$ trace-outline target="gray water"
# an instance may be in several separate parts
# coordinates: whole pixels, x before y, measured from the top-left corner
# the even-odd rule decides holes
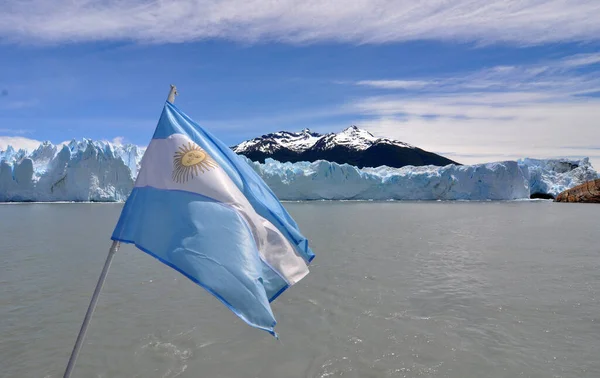
[[[244,324],[217,300],[179,274],[131,246],[124,246],[116,257],[75,369],[74,377],[246,377],[272,378],[303,377],[600,377],[600,207],[593,205],[559,204],[542,201],[498,203],[326,203],[289,203],[285,205],[310,240],[317,256],[308,276],[273,303],[280,340]],[[0,377],[61,377],[109,246],[109,238],[122,206],[117,204],[26,204],[0,206]]]

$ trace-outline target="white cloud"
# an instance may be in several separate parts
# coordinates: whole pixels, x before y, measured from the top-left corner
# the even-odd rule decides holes
[[[41,142],[37,140],[28,138],[13,136],[0,136],[0,150],[5,150],[10,144],[15,150],[24,149],[29,151],[33,150],[38,147]]]
[[[358,85],[367,86],[376,88],[389,89],[414,89],[423,88],[429,85],[434,84],[425,81],[405,80],[363,80],[355,83]]]
[[[0,136],[0,151],[6,150],[9,145],[13,147],[15,150],[24,149],[28,151],[31,151],[37,148],[42,142],[38,140],[23,137],[13,136]],[[121,136],[117,136],[110,141],[113,145],[121,146],[125,145],[125,138]],[[70,144],[72,140],[66,140],[55,145],[60,148],[66,145]],[[145,148],[145,146],[137,146],[141,148]],[[2,130],[0,128],[0,133]]]
[[[118,136],[112,139],[111,143],[117,146],[122,146],[124,143],[125,138],[122,136]]]
[[[434,97],[430,96],[407,98],[367,99],[354,104],[356,112],[370,117],[356,123],[377,135],[395,138],[431,151],[444,153],[462,163],[477,163],[526,157],[540,158],[574,156],[588,156],[600,171],[600,143],[593,145],[598,139],[598,120],[600,116],[600,98],[588,98],[542,101],[544,94],[506,93],[500,95],[492,93],[472,94]]]
[[[535,64],[520,66],[497,66],[484,69],[462,76],[431,78],[421,78],[417,80],[390,79],[378,80],[363,80],[352,82],[356,85],[382,89],[407,89],[418,90],[422,92],[453,93],[460,91],[537,91],[544,90],[544,97],[552,97],[587,93],[600,91],[600,77],[596,71],[585,74],[576,71],[582,67],[600,63],[600,54],[578,54],[560,59]],[[343,85],[348,82],[338,82]]]
[[[477,163],[526,157],[537,157],[590,156],[596,168],[600,168],[600,143],[594,146],[598,131],[597,121],[600,117],[600,99],[577,102],[529,103],[500,106],[486,104],[454,105],[443,98],[437,99],[429,97],[420,99],[397,101],[397,116],[389,111],[356,123],[378,135],[395,138],[425,149],[451,155],[461,163]],[[422,114],[439,114],[443,114],[436,118],[423,117]],[[376,114],[380,108],[374,108]]]
[[[498,2],[484,0],[426,1],[400,0],[356,0],[351,2],[344,0],[285,0],[275,1],[253,0],[124,0],[120,1],[60,0],[53,1],[39,0],[8,0],[3,3],[0,19],[0,38],[13,41],[67,42],[107,40],[130,40],[146,42],[184,42],[216,37],[240,41],[256,41],[271,40],[295,43],[322,41],[337,41],[359,43],[378,43],[426,39],[472,41],[480,43],[503,42],[526,44],[566,41],[597,41],[600,37],[600,3],[596,0],[509,0]]]
[[[4,128],[0,128],[0,133],[5,133],[9,134],[18,135],[26,134],[31,132],[30,130],[20,129],[14,129]]]
[[[596,70],[579,71],[578,68],[600,62],[600,54],[581,54],[537,65],[492,67],[459,77],[439,78],[423,78],[424,82],[435,83],[408,93],[402,92],[394,93],[393,89],[386,90],[383,95],[364,98],[349,105],[348,110],[364,118],[355,122],[378,135],[392,137],[429,150],[445,154],[463,163],[477,163],[526,157],[546,157],[589,156],[593,164],[600,170],[600,142],[594,145],[598,139],[598,121],[600,117],[600,98],[580,95],[600,91],[600,72]],[[378,88],[386,87],[373,85]]]
[[[600,53],[595,54],[579,54],[564,60],[562,64],[566,67],[578,67],[596,64],[600,63]]]
[[[71,140],[66,140],[68,141],[64,141],[57,144],[56,146],[60,149],[64,146],[68,146],[71,142]]]

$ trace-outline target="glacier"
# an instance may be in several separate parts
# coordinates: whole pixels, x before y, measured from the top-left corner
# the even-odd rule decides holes
[[[545,160],[527,159],[472,165],[422,166],[418,167],[410,166],[399,168],[382,167],[361,169],[345,164],[330,163],[325,161],[292,163],[282,163],[268,159],[262,164],[246,160],[271,188],[279,198],[287,200],[506,200],[529,199],[532,194],[548,194],[554,197],[562,191],[592,179],[599,177],[587,158],[577,160],[561,159],[549,159]]]
[[[600,177],[587,158],[577,159],[523,159],[474,165],[420,166],[362,168],[324,161],[289,163],[283,163],[267,158],[264,163],[253,162],[238,154],[258,173],[281,200],[510,200],[529,199],[532,194],[542,194],[555,196],[562,191]],[[124,202],[132,190],[145,148],[134,145],[116,145],[109,142],[84,139],[57,145],[45,141],[32,151],[16,150],[10,146],[4,151],[0,151],[0,202],[51,202],[55,201],[98,202]]]
[[[0,151],[0,202],[24,202],[85,201],[104,202],[125,201],[130,193],[145,149],[134,145],[119,146],[108,142],[84,139],[80,141],[74,140],[67,144],[55,145],[45,141],[30,153],[24,150],[17,151],[9,145],[5,151]]]

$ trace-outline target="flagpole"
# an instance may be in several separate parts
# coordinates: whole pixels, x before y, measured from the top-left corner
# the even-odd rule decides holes
[[[176,97],[178,94],[176,86],[171,84],[170,86],[171,88],[168,96],[168,100],[167,101],[171,103],[174,103],[175,99],[175,95]]]
[[[80,350],[92,316],[95,310],[99,296],[99,295],[106,280],[106,277],[115,254],[118,250],[120,246],[120,242],[116,241],[113,241],[108,253],[106,260],[91,299],[72,352],[69,359],[63,378],[68,378],[70,377]],[[178,94],[176,86],[171,84],[171,88],[168,97],[167,102],[174,103],[176,94],[177,96]]]
[[[83,340],[87,331],[88,326],[96,306],[98,299],[106,278],[109,269],[114,256],[120,246],[120,242],[113,241],[103,268],[93,294],[75,344],[66,369],[64,374],[64,378],[69,378],[81,348]]]

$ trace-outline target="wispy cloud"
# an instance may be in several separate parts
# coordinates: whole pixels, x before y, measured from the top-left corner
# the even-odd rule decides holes
[[[408,80],[362,80],[356,82],[356,85],[366,86],[370,87],[386,89],[416,89],[423,88],[434,84],[426,81]]]
[[[118,136],[114,138],[113,137],[112,143],[115,145],[119,146],[123,145],[125,138],[122,136]]]
[[[19,129],[0,128],[0,133],[8,134],[19,135],[27,134],[31,132],[31,130]]]
[[[595,54],[579,54],[570,58],[566,59],[562,62],[564,67],[578,67],[596,64],[600,63],[600,52]]]
[[[12,41],[66,42],[108,40],[129,40],[155,43],[195,41],[210,38],[221,38],[240,41],[257,41],[270,40],[297,43],[321,41],[338,41],[358,43],[379,43],[427,39],[473,41],[480,43],[503,42],[522,44],[568,41],[595,41],[600,39],[600,2],[593,0],[530,0],[494,2],[482,0],[427,1],[416,2],[411,0],[359,0],[350,2],[343,0],[313,1],[287,0],[276,1],[250,0],[182,0],[164,1],[125,0],[119,1],[59,0],[50,2],[45,0],[8,0],[3,2],[0,18],[0,39]]]
[[[457,161],[468,164],[528,157],[543,158],[573,156],[589,156],[596,168],[600,168],[600,150],[589,147],[590,141],[595,139],[597,134],[596,120],[600,117],[600,100],[575,106],[571,103],[549,104],[545,106],[519,107],[510,107],[504,111],[510,115],[510,120],[504,120],[497,117],[473,118],[462,119],[449,117],[435,118],[417,117],[377,116],[364,119],[357,123],[377,135],[392,137],[412,144],[428,150],[453,156]],[[476,107],[468,110],[470,112],[484,110]],[[435,107],[437,103],[431,103],[431,108]],[[570,147],[560,147],[566,145]]]
[[[480,70],[461,76],[420,78],[416,80],[390,78],[381,80],[360,80],[352,83],[359,86],[367,86],[380,89],[409,89],[422,92],[451,93],[462,91],[508,91],[531,92],[544,91],[544,97],[561,96],[596,92],[600,90],[600,76],[596,70],[583,74],[579,69],[600,63],[600,54],[578,54],[561,59],[535,64],[516,66],[497,66]],[[349,82],[338,82],[345,84]]]
[[[5,150],[10,144],[15,150],[24,149],[30,151],[38,147],[41,142],[37,140],[18,136],[0,136],[0,150]]]
[[[407,91],[387,85],[404,79],[368,80],[355,81],[355,85],[363,86],[367,82],[373,88],[380,90],[380,95],[359,99],[348,106],[348,111],[356,113],[360,118],[356,122],[376,134],[383,136],[390,136],[433,151],[443,152],[463,163],[479,163],[494,160],[514,159],[528,156],[532,157],[589,156],[595,165],[600,169],[600,150],[589,142],[597,139],[598,123],[600,116],[600,98],[585,95],[600,91],[600,67],[587,67],[600,62],[600,54],[581,54],[533,65],[500,66],[484,69],[460,76],[439,78],[419,78],[418,82],[427,84]]]

